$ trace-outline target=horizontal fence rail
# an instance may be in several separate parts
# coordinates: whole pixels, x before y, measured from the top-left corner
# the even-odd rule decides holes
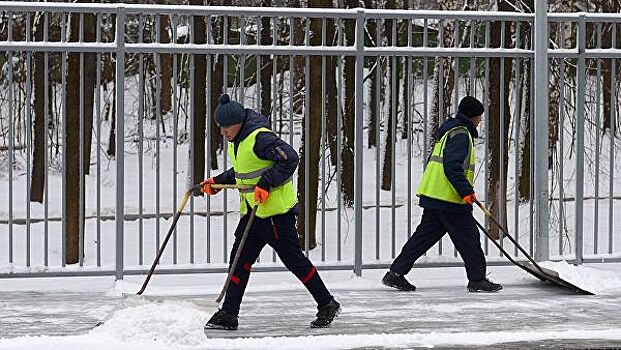
[[[618,210],[621,205],[618,117],[621,40],[617,33],[621,18],[614,14],[575,13],[547,13],[550,46],[543,54],[549,65],[548,77],[535,76],[535,14],[499,12],[350,9],[319,9],[8,2],[0,9],[0,215],[0,277],[71,275],[123,275],[145,273],[156,255],[185,191],[192,185],[229,168],[225,144],[212,118],[219,94],[224,93],[267,117],[273,131],[300,152],[300,163],[293,180],[298,191],[300,241],[305,253],[322,269],[362,270],[388,267],[415,230],[422,213],[415,196],[439,124],[456,113],[459,100],[466,95],[476,96],[487,106],[476,147],[476,193],[520,244],[534,255],[543,236],[550,247],[543,256],[575,262],[621,261]],[[224,190],[215,197],[192,197],[159,264],[158,273],[225,272],[239,215],[239,194]],[[535,221],[535,134],[536,130],[534,95],[549,96],[547,185],[548,232],[538,232]],[[420,260],[417,266],[455,266],[463,264],[450,240],[445,237]],[[256,265],[256,271],[284,270],[273,250],[265,248]],[[507,264],[498,249],[484,236],[481,241],[490,265]],[[493,234],[498,232],[475,207],[475,214]],[[518,250],[503,239],[500,244],[519,260]],[[536,80],[549,80],[548,91],[536,91]]]

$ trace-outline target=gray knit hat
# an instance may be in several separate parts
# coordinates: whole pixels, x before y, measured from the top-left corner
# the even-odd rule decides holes
[[[217,125],[221,127],[225,127],[241,123],[245,121],[246,117],[246,112],[244,107],[238,102],[231,100],[229,95],[225,93],[220,96],[218,104],[215,110],[215,118]]]

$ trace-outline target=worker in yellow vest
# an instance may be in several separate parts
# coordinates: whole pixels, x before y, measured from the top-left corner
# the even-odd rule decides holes
[[[251,268],[265,245],[270,245],[276,252],[284,264],[306,287],[318,305],[317,318],[311,322],[311,327],[316,328],[328,327],[340,311],[340,305],[327,290],[316,269],[302,251],[296,227],[298,209],[296,193],[291,179],[300,160],[294,149],[269,129],[269,122],[267,118],[253,110],[244,108],[239,102],[232,101],[228,94],[222,94],[215,111],[215,119],[221,133],[228,141],[228,154],[233,167],[219,175],[204,181],[202,190],[209,195],[214,195],[220,191],[210,186],[214,184],[254,185],[254,189],[250,191],[240,191],[240,220],[237,227],[230,261],[232,262],[239,246],[241,238],[255,203],[259,203],[256,214],[227,289],[222,309],[217,311],[205,325],[205,330],[214,329],[236,330],[238,326],[238,315],[241,302],[250,274]]]
[[[472,213],[472,205],[477,199],[473,186],[475,162],[473,139],[478,137],[477,128],[481,121],[484,110],[483,104],[475,97],[466,96],[460,102],[456,116],[445,121],[438,130],[435,145],[426,166],[417,194],[420,199],[419,204],[423,209],[422,219],[415,232],[405,244],[400,254],[394,261],[382,280],[383,285],[405,291],[412,291],[416,289],[404,276],[411,270],[415,261],[441,239],[447,232],[464,261],[468,280],[467,290],[471,292],[496,292],[502,289],[501,285],[489,281],[486,277],[486,263],[484,254],[481,248],[480,235]]]

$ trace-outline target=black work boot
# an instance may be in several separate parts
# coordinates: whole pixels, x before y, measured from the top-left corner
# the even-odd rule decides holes
[[[389,287],[395,288],[402,291],[415,291],[416,287],[408,282],[405,277],[396,273],[392,271],[388,271],[383,278],[382,281],[383,284]]]
[[[498,284],[492,282],[487,279],[482,279],[484,280],[476,281],[469,281],[468,285],[467,287],[469,292],[497,292],[503,289],[502,285]]]
[[[238,317],[231,315],[222,310],[218,310],[205,325],[204,328],[206,330],[212,329],[231,330],[237,330],[238,326]]]
[[[316,315],[318,317],[310,323],[311,328],[325,328],[329,327],[334,318],[340,314],[341,308],[339,303],[333,298],[329,303],[323,306],[317,306],[318,312]]]

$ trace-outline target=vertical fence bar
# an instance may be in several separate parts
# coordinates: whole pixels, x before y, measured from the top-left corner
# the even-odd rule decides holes
[[[585,66],[586,32],[586,19],[583,13],[579,16],[578,39],[578,50],[579,54],[577,68],[577,94],[576,113],[577,117],[576,130],[576,188],[575,227],[575,245],[576,263],[582,263],[583,259],[583,231],[584,219],[583,215],[584,207],[584,158],[585,154],[584,135],[584,128],[585,118],[584,114],[585,92],[586,77]],[[564,199],[560,198],[561,203]],[[559,234],[562,236],[562,230]]]
[[[375,149],[376,164],[375,175],[376,180],[375,189],[376,204],[375,205],[376,222],[375,226],[376,230],[376,259],[380,260],[381,245],[380,222],[381,212],[380,214],[381,186],[380,182],[381,178],[380,164],[381,162],[381,132],[380,134],[381,126],[381,97],[380,83],[381,75],[381,56],[377,56],[376,61],[375,94],[376,98],[375,111],[376,118],[375,123],[375,138],[376,142]],[[378,17],[376,27],[376,46],[381,47],[381,26],[382,20]]]
[[[406,103],[407,107],[406,111],[407,123],[407,141],[408,145],[407,150],[407,159],[408,157],[407,166],[408,167],[407,174],[407,213],[407,238],[409,239],[411,235],[412,223],[412,146],[413,124],[414,97],[415,95],[413,81],[412,56],[407,56],[407,67],[406,72],[407,78],[406,97],[407,95]],[[412,20],[408,19],[408,27],[407,34],[408,32],[407,46],[412,48]]]
[[[355,216],[355,248],[354,271],[357,276],[361,276],[362,272],[362,209],[363,177],[363,142],[362,137],[355,137],[355,174],[354,178],[355,184],[354,206]],[[363,131],[363,95],[364,45],[364,10],[358,8],[356,19],[356,35],[355,39],[356,49],[356,69],[355,84],[357,93],[355,95],[355,135],[362,135]]]
[[[342,140],[342,116],[343,100],[340,93],[343,91],[343,56],[338,56],[337,75],[337,97],[338,101],[337,106],[337,154],[337,171],[336,175],[337,183],[337,189],[342,189],[342,164],[341,160]],[[337,260],[340,261],[342,256],[341,241],[342,243],[341,204],[341,200],[337,200],[337,248]],[[340,17],[337,22],[337,41],[339,46],[343,46],[343,35],[342,31],[343,23]]]
[[[45,190],[44,210],[44,266],[48,267],[49,261],[48,249],[49,245],[49,182],[49,168],[48,164],[49,160],[48,140],[49,136],[48,132],[49,128],[49,87],[49,54],[46,50],[44,53],[44,110],[44,170],[45,174],[44,179],[44,192]],[[44,12],[44,26],[43,39],[47,44],[48,38],[49,27],[48,22],[48,12]]]
[[[564,175],[564,127],[565,116],[564,112],[565,104],[565,60],[562,56],[560,59],[560,70],[559,68],[560,81],[558,85],[560,102],[559,103],[560,107],[558,112],[559,114],[559,124],[558,133],[559,141],[557,157],[558,161],[558,175],[559,197],[559,221],[558,252],[559,256],[563,254],[563,244],[564,200],[564,187],[563,183]],[[561,40],[560,47],[561,49],[565,48],[565,31],[562,27],[561,32]]]
[[[549,220],[548,203],[548,145],[549,141],[548,108],[548,86],[549,80],[544,78],[548,76],[548,34],[547,1],[537,1],[535,8],[535,74],[536,78],[535,83],[535,128],[534,132],[535,138],[535,185],[534,196],[536,196],[535,211],[536,233],[535,258],[540,261],[549,259],[549,245],[548,224]]]
[[[276,129],[276,117],[277,83],[277,76],[278,56],[274,54],[272,56],[272,77],[271,100],[272,104],[271,109],[272,123],[274,132]],[[277,17],[272,17],[273,28],[272,31],[272,42],[275,47],[278,43],[278,24]],[[276,263],[277,256],[276,251],[272,248],[272,261]],[[322,249],[325,249],[325,245],[326,244],[322,245]],[[279,130],[279,137],[280,135],[280,128]]]
[[[66,87],[67,57],[67,53],[62,51],[61,58],[61,65],[62,99],[61,97],[62,105],[62,131],[63,129],[62,138],[62,174],[65,174],[67,164],[66,153],[67,155],[66,135],[67,131],[66,114]],[[66,264],[66,240],[67,234],[66,230],[67,216],[67,206],[65,193],[66,193],[67,180],[65,176],[62,176],[62,189],[63,193],[62,198],[62,255],[61,259],[63,268]],[[67,23],[65,14],[62,14],[61,27],[61,41],[65,44],[67,41],[66,27]]]
[[[139,77],[138,100],[138,130],[139,134],[138,151],[138,177],[139,187],[138,191],[139,199],[138,205],[139,223],[139,265],[143,265],[144,251],[144,227],[143,210],[144,204],[143,167],[144,161],[143,157],[144,149],[144,122],[145,116],[144,103],[145,99],[144,78],[145,71],[144,73],[143,53],[142,52],[138,54]],[[139,14],[139,42],[143,43],[144,39],[143,37],[145,16],[143,14]]]
[[[326,174],[325,170],[326,140],[326,102],[322,100],[326,95],[326,55],[321,55],[321,67],[322,71],[321,80],[321,94],[322,98],[321,113],[322,116],[321,121],[321,138],[320,142],[321,148],[321,211],[322,214],[321,219],[321,235],[322,239],[321,254],[321,261],[325,261],[326,236],[325,203],[326,196],[325,195],[325,178]],[[326,19],[322,18],[322,40],[321,45],[326,47]]]
[[[32,123],[31,118],[31,78],[31,68],[32,67],[31,58],[32,52],[27,52],[26,55],[26,118],[25,122],[26,124],[26,143],[25,147],[26,153],[26,266],[30,266],[31,258],[31,249],[30,206],[31,160],[30,154],[31,136],[31,127]],[[30,13],[26,13],[26,41],[30,43],[31,33]]]
[[[206,214],[206,263],[211,263],[211,226],[210,222],[211,214],[211,205],[210,195],[205,196]],[[212,54],[208,54],[206,58],[207,70],[206,68],[207,80],[207,90],[209,94],[206,99],[206,105],[207,115],[211,116],[212,105],[211,101],[212,89]],[[211,140],[212,130],[211,119],[208,117],[206,121],[206,133],[207,137],[206,150],[206,176],[207,178],[211,177],[211,160],[212,146]],[[175,54],[173,59],[174,61],[173,67],[175,67],[174,72],[174,90],[175,124],[175,138],[177,134],[178,113],[177,106],[177,60],[177,55]],[[212,17],[207,15],[207,36],[206,40],[208,44],[214,44],[213,36]],[[176,26],[178,21],[176,16],[173,24],[174,36],[176,39]]]
[[[484,152],[485,155],[484,160],[484,183],[487,184],[489,181],[489,145],[490,125],[489,120],[490,116],[489,111],[489,96],[490,92],[488,83],[484,83],[484,90],[483,103],[485,107],[484,127],[485,131]],[[490,48],[490,21],[485,21],[485,48]],[[490,74],[490,62],[489,57],[485,57],[485,82],[489,82]],[[489,196],[489,192],[487,186],[484,186],[484,200],[487,205],[490,199]],[[489,252],[489,241],[486,235],[484,238],[484,249],[486,256]],[[489,220],[487,216],[484,217],[484,226],[489,229]]]
[[[426,55],[423,59],[423,151],[422,164],[423,170],[426,166],[426,162],[429,152],[428,117],[428,58]],[[423,48],[428,48],[428,40],[427,36],[428,32],[428,20],[426,17],[423,21]]]
[[[391,118],[389,119],[391,123],[391,134],[390,138],[392,143],[391,146],[391,226],[391,256],[394,260],[396,253],[396,213],[395,209],[396,185],[396,178],[395,174],[396,168],[395,164],[396,162],[396,130],[397,122],[396,124],[398,110],[397,106],[399,102],[398,96],[398,60],[396,55],[391,55],[391,68],[390,72],[391,86],[390,99],[391,97]],[[392,43],[389,43],[394,50],[397,45],[397,20],[392,18]],[[362,135],[362,129],[361,131],[358,135]],[[362,87],[360,91],[363,91]]]
[[[125,9],[124,5],[118,5],[116,13],[116,73],[115,80],[116,86],[115,90],[116,98],[116,111],[117,115],[116,122],[116,206],[115,214],[116,232],[116,280],[123,280],[124,264],[124,198],[124,95],[125,43],[124,37]]]
[[[613,203],[614,195],[614,161],[615,157],[614,150],[614,142],[616,122],[616,103],[611,103],[610,118],[610,159],[609,172],[610,176],[609,189],[609,213],[608,218],[609,222],[608,229],[608,253],[613,254],[613,240],[614,236],[613,233],[614,211]],[[616,73],[611,73],[610,100],[617,102],[616,95],[616,86],[617,84]],[[611,66],[611,72],[616,72],[616,59],[611,58],[612,61]],[[616,43],[616,24],[613,28],[613,43]]]
[[[459,63],[459,56],[454,56],[454,69],[453,73],[454,77],[454,86],[453,109],[453,113],[456,113],[458,109],[459,89],[459,70],[460,72]],[[458,20],[455,20],[453,24],[454,24],[453,31],[453,44],[454,48],[459,48],[460,43],[459,36],[459,30],[460,26]],[[456,253],[457,255],[456,249],[453,250],[456,257]]]
[[[160,61],[159,63],[160,54],[154,53],[156,82],[155,83],[155,95],[156,99],[155,104],[155,148],[156,152],[155,157],[156,164],[155,175],[155,196],[156,201],[155,205],[156,213],[155,217],[156,235],[156,243],[154,247],[154,252],[156,257],[161,243],[160,236],[161,195],[161,163],[160,159],[161,154],[160,135],[160,123],[162,120],[160,104],[160,80],[158,76],[160,72]],[[155,33],[155,41],[159,43],[159,17],[157,14],[152,16],[152,21],[154,21]],[[193,26],[189,36],[192,37],[194,30]],[[149,39],[153,40],[152,35]]]
[[[476,57],[472,57],[468,59],[470,64],[469,71],[469,91],[467,91],[467,95],[476,96],[475,90],[475,65]],[[470,26],[470,39],[469,46],[471,49],[475,47],[475,27],[476,21],[471,19]],[[519,40],[519,35],[516,39]]]
[[[499,155],[499,188],[496,199],[499,203],[498,210],[498,220],[504,223],[506,218],[505,206],[506,198],[505,168],[504,164],[505,144],[507,141],[505,138],[505,89],[505,59],[500,57],[500,67],[499,98],[498,102],[500,111],[499,124],[499,141],[500,146]],[[505,36],[506,30],[505,28],[506,22],[501,20],[500,47],[503,51],[505,48]],[[498,230],[499,238],[499,242],[502,248],[504,239],[503,238],[504,234],[502,230]],[[498,255],[502,256],[501,251]]]
[[[80,52],[79,57],[79,62],[80,80],[79,84],[80,88],[79,97],[80,95],[79,108],[79,179],[78,183],[80,184],[79,191],[79,265],[83,266],[84,233],[84,190],[85,186],[84,165],[84,96],[84,90],[85,86],[84,81],[84,52]],[[84,38],[84,13],[79,13],[79,42],[83,44]]]
[[[178,181],[177,177],[178,157],[178,116],[178,99],[177,101],[178,91],[177,54],[172,54],[173,66],[173,92],[173,99],[172,103],[173,111],[173,167],[172,171],[173,175],[173,214],[177,209],[177,198],[178,194],[177,191]],[[178,252],[178,232],[176,226],[173,233],[173,264],[177,264]],[[169,18],[171,24],[172,32],[172,38],[173,42],[176,42],[177,34],[177,16],[176,14]],[[206,143],[210,146],[210,141]],[[209,124],[207,124],[207,128],[209,128]]]
[[[304,100],[304,121],[303,119],[304,142],[305,163],[304,180],[305,201],[304,216],[305,220],[304,235],[304,241],[305,255],[309,257],[310,247],[310,204],[310,151],[311,136],[310,127],[310,115],[309,110],[310,92],[309,94],[310,87],[309,83],[310,77],[310,56],[305,54]],[[310,45],[310,19],[307,18],[305,22],[305,46],[307,49]]]
[[[228,247],[228,191],[225,190],[223,194],[223,252],[224,262],[228,263],[227,245]],[[228,55],[222,55],[223,62],[223,83],[222,92],[227,94],[228,84]],[[223,16],[223,44],[228,46],[228,32],[229,28],[228,23],[228,16]],[[227,169],[228,151],[227,153],[228,141],[223,137],[223,168]]]
[[[517,116],[521,116],[522,100],[520,79],[522,70],[522,59],[517,57],[516,62],[515,79],[514,77],[515,85],[514,100],[516,105],[513,118],[514,128],[514,226],[513,230],[515,242],[519,242],[519,209],[520,205],[519,196],[519,167],[520,161],[519,157],[520,139],[520,129],[521,119]],[[516,24],[515,34],[516,39],[515,48],[518,49],[521,47],[521,22],[517,21]],[[514,256],[518,256],[518,249],[516,244],[514,250]]]
[[[96,249],[96,264],[99,268],[101,265],[101,181],[101,154],[100,150],[101,144],[101,66],[101,54],[97,52],[96,57],[95,109],[96,113],[96,132],[97,136],[96,143],[96,157],[97,161],[96,174],[97,178],[96,189],[96,238],[97,242]],[[96,42],[101,43],[101,14],[97,13],[96,18]]]
[[[8,168],[9,178],[9,221],[8,252],[10,265],[14,262],[13,249],[13,177],[14,155],[14,138],[13,131],[14,133],[13,116],[13,52],[9,51],[7,55],[8,63],[7,61],[8,91],[8,120],[9,158]],[[8,20],[8,42],[12,42],[12,20],[13,14],[9,11],[7,12]]]
[[[598,254],[598,243],[599,234],[598,230],[599,224],[599,202],[600,168],[600,128],[601,98],[602,100],[601,91],[601,62],[602,58],[596,58],[596,79],[595,83],[596,87],[595,100],[596,107],[595,118],[595,184],[594,193],[595,201],[594,206],[593,247],[593,254]],[[602,24],[597,22],[596,35],[596,48],[601,49],[601,36]]]
[[[195,88],[196,82],[196,72],[195,60],[196,54],[192,53],[190,57],[190,78],[192,91],[190,97],[190,106],[191,104],[190,113],[190,144],[195,145],[195,128],[196,110],[198,106],[198,101],[194,93],[197,89]],[[193,195],[190,200],[190,223],[189,234],[190,238],[189,247],[190,264],[194,262],[194,199]],[[190,185],[192,185],[198,180],[194,178],[194,151],[195,153],[194,146],[190,147],[189,164],[189,172],[188,176],[190,180]],[[191,20],[190,43],[197,45],[195,18],[194,17],[196,16],[191,16]],[[198,77],[202,79],[203,77]]]

